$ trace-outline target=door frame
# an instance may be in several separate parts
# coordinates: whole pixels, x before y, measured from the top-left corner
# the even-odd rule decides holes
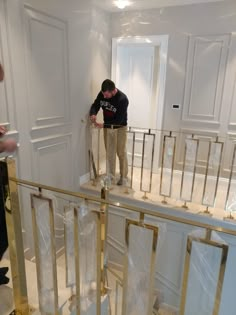
[[[124,37],[112,38],[112,65],[111,74],[112,80],[116,81],[117,57],[117,53],[119,46],[133,45],[137,44],[138,45],[150,46],[155,47],[159,47],[160,63],[158,81],[159,88],[157,100],[157,110],[156,125],[156,129],[161,130],[163,129],[164,105],[165,101],[166,73],[167,73],[168,49],[169,35],[158,35],[154,36],[144,36]]]

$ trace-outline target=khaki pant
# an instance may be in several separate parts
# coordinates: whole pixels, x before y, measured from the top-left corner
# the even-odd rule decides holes
[[[127,178],[128,174],[128,166],[127,151],[126,147],[127,143],[127,127],[121,127],[117,129],[104,128],[104,142],[106,150],[107,158],[107,173],[112,175],[115,179],[116,163],[116,154],[117,154],[119,161],[120,173],[120,177],[125,178]]]

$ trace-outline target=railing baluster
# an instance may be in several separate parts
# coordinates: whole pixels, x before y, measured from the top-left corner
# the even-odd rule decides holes
[[[79,240],[79,227],[78,214],[79,208],[75,207],[74,210],[74,236],[75,254],[75,262],[76,288],[76,315],[80,315],[81,313],[81,306],[80,302],[81,298],[80,289],[80,259]]]
[[[40,193],[36,194],[31,193],[31,200],[32,218],[35,250],[36,264],[37,276],[40,311],[49,315],[59,314],[58,301],[57,269],[56,256],[55,236],[54,219],[54,211],[52,199],[45,197]],[[47,205],[48,211],[48,215],[37,208],[45,204]],[[52,287],[50,289],[47,284],[50,283],[50,278],[45,279],[46,274],[52,276],[51,283]],[[44,222],[40,224],[39,218],[48,218],[49,222]],[[47,265],[43,267],[43,263],[51,261],[50,272]],[[47,247],[48,245],[50,253],[45,252],[46,245]],[[53,297],[53,303],[52,303],[50,295],[50,290]],[[48,242],[45,242],[44,237],[49,237]],[[42,229],[46,229],[46,232],[40,231],[40,227]],[[45,249],[41,248],[43,242]]]
[[[209,145],[207,164],[205,176],[203,192],[202,201],[202,205],[206,206],[206,210],[202,213],[206,215],[212,216],[212,215],[209,210],[209,207],[214,207],[215,205],[216,198],[219,181],[222,157],[223,149],[224,145],[223,142],[218,142],[218,136],[215,142],[210,142]],[[212,194],[212,196],[209,196],[210,194],[208,190],[210,189],[208,188],[213,186],[208,184],[209,178],[210,180],[212,176],[210,173],[213,168],[213,172],[216,165],[216,176],[214,173],[212,177],[216,177],[216,180]]]
[[[181,184],[180,197],[184,202],[183,208],[188,209],[187,204],[187,202],[192,202],[193,192],[195,180],[196,170],[197,158],[199,145],[199,141],[198,139],[194,139],[194,135],[192,135],[192,139],[186,139],[185,141],[185,145],[184,160],[182,174],[181,180]],[[191,168],[190,172],[192,173],[192,180],[185,179],[186,175],[188,171],[190,162],[192,162]],[[185,185],[187,186],[188,190],[187,194],[186,195],[185,189]]]
[[[141,174],[140,191],[144,192],[144,195],[143,199],[147,199],[147,193],[151,193],[152,187],[153,168],[154,158],[154,154],[155,138],[155,134],[151,133],[151,129],[150,128],[148,133],[144,133],[143,138],[143,144],[142,157]],[[149,186],[148,190],[144,189],[143,186],[144,165],[145,158],[146,140],[147,137],[152,137],[153,141],[152,140],[151,154],[150,173],[149,182]]]
[[[159,194],[165,198],[162,202],[164,204],[168,203],[166,201],[166,197],[171,197],[174,168],[175,155],[176,149],[176,137],[172,136],[172,132],[170,132],[169,136],[165,135],[164,137],[164,141],[162,151],[162,161],[161,168],[160,187]],[[164,188],[163,189],[165,177],[164,179],[165,173],[165,165],[166,163],[170,173],[168,187],[167,192]]]
[[[233,210],[234,212],[236,208],[236,200],[234,200],[235,196],[235,192],[232,187],[233,187],[233,181],[235,181],[235,176],[236,158],[236,145],[235,143],[234,147],[232,160],[231,165],[229,180],[228,185],[226,198],[225,207],[226,212],[229,213],[227,217],[223,219],[228,220],[234,220],[234,218],[232,214]],[[233,198],[229,196],[233,193]],[[230,200],[231,198],[231,202]]]
[[[11,268],[13,287],[13,291],[15,307],[17,313],[26,315],[30,315],[30,310],[28,302],[28,297],[26,277],[24,250],[22,231],[21,220],[21,215],[19,199],[18,192],[18,184],[8,179],[12,177],[16,177],[16,166],[14,160],[8,159],[7,162],[1,162],[1,171],[3,171],[7,177],[6,180],[9,180],[8,185],[5,183],[7,187],[9,195],[8,195],[10,202],[6,210],[6,217],[8,236],[9,249]]]

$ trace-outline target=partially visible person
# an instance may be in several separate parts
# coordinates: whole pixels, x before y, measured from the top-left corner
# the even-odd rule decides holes
[[[7,230],[6,223],[5,213],[5,209],[4,202],[5,204],[3,187],[1,177],[0,180],[0,232],[0,262],[8,246]],[[17,142],[13,139],[8,139],[0,141],[0,153],[6,152],[7,153],[11,153],[15,151],[17,147]],[[0,269],[0,285],[6,284],[9,282],[9,278],[6,275],[8,271],[8,267],[3,267],[1,268]],[[0,137],[2,137],[7,133],[7,129],[3,126],[0,126]],[[3,81],[4,77],[4,73],[2,65],[0,63],[0,81]]]
[[[126,182],[128,174],[128,165],[126,145],[127,141],[127,121],[128,117],[127,113],[129,102],[127,97],[124,93],[117,89],[114,82],[108,79],[102,83],[101,90],[98,95],[96,99],[92,105],[90,109],[90,119],[97,127],[104,128],[104,140],[108,162],[108,166],[109,168],[108,173],[112,175],[115,179],[115,169],[116,153],[119,159],[120,173],[120,178],[116,185],[122,185]],[[103,111],[104,124],[97,123],[97,114],[99,111],[101,107]]]

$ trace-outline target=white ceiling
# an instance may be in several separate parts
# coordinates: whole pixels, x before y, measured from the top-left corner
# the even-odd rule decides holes
[[[137,10],[144,10],[157,8],[161,8],[173,6],[187,5],[205,3],[219,2],[226,1],[224,0],[128,0],[131,4],[124,9],[120,10],[122,9],[117,8],[115,4],[115,0],[94,0],[95,3],[100,7],[107,11],[116,12],[124,11]],[[120,0],[118,1],[122,1],[124,0]]]

